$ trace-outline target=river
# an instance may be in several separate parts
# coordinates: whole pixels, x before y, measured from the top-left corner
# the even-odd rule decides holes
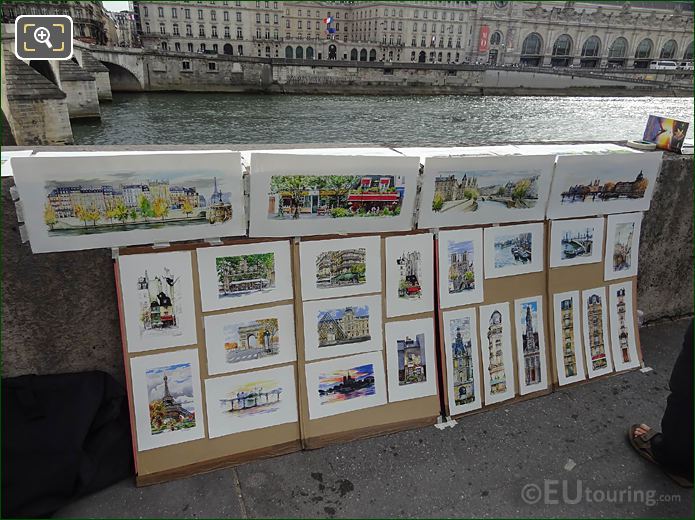
[[[366,143],[407,146],[432,146],[476,144],[496,144],[513,141],[624,140],[641,139],[648,115],[653,113],[692,121],[694,98],[660,98],[644,97],[626,98],[546,97],[386,96],[264,95],[220,93],[114,93],[113,103],[101,103],[102,120],[72,123],[76,145],[178,144],[345,143]],[[687,135],[692,140],[692,124]]]

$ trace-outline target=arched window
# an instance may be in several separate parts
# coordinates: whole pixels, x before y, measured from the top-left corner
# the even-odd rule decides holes
[[[365,49],[361,49],[360,54],[360,61],[367,61],[368,55],[367,50]]]
[[[650,39],[646,38],[639,43],[635,55],[635,59],[650,59],[653,47],[653,43]]]
[[[271,57],[271,51],[270,46],[266,46],[265,49],[265,56],[267,57]]]
[[[303,59],[304,57],[304,52],[303,47],[299,46],[297,46],[295,50],[295,53],[296,59]]]
[[[243,56],[244,55],[243,46],[244,45],[240,44],[238,46],[238,54],[239,56]]]
[[[418,61],[419,63],[423,63],[426,62],[426,55],[425,51],[420,51],[419,55],[418,56]]]
[[[614,41],[609,50],[609,58],[625,58],[627,54],[627,49],[628,43],[626,39],[621,36]]]
[[[693,42],[691,41],[689,45],[686,49],[684,53],[683,58],[685,60],[692,60],[693,58]]]
[[[306,58],[309,59],[314,59],[314,51],[313,47],[307,47],[306,52]]]
[[[542,40],[539,34],[535,33],[531,33],[523,40],[520,62],[525,65],[534,66],[539,66],[541,61]]]
[[[572,42],[571,38],[568,34],[563,34],[556,39],[553,46],[552,55],[555,56],[568,56],[571,54]]]
[[[287,46],[285,50],[285,58],[288,59],[293,59],[294,55],[294,52],[292,47],[291,46]]]
[[[372,49],[370,52],[369,57],[369,61],[376,61],[376,50]]]
[[[350,59],[353,61],[357,61],[358,59],[358,50],[354,48],[351,51],[350,55]]]
[[[663,46],[660,53],[660,59],[674,59],[676,55],[677,49],[677,45],[675,40],[668,40]]]
[[[582,48],[582,52],[581,53],[582,57],[598,57],[600,50],[600,39],[596,36],[592,36],[586,40]]]
[[[223,46],[223,53],[227,55],[233,55],[233,46],[230,44],[228,43]]]
[[[502,39],[502,35],[499,31],[495,31],[490,38],[490,44],[493,45],[498,45],[501,43]]]
[[[168,47],[167,42],[162,42],[161,45],[162,50],[168,50]]]

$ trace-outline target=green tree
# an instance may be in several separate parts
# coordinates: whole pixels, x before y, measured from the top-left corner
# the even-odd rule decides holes
[[[123,201],[119,201],[114,208],[114,217],[122,223],[128,220],[129,213],[128,209]]]
[[[88,212],[86,208],[80,204],[76,204],[74,207],[74,211],[76,218],[84,222],[84,227],[87,227],[87,223],[90,219],[89,218]]]
[[[443,198],[440,193],[436,193],[433,198],[432,205],[432,210],[436,212],[438,212],[442,210],[444,202]]]
[[[364,263],[357,263],[353,265],[352,265],[350,269],[350,273],[356,274],[359,280],[363,280],[365,279],[366,267]]]
[[[328,191],[335,191],[335,200],[334,207],[343,207],[343,203],[346,199],[347,194],[350,192],[358,177],[352,176],[347,176],[333,175],[331,176],[321,177],[324,189]]]
[[[48,202],[47,202],[44,209],[44,220],[45,224],[49,226],[50,230],[53,230],[55,225],[57,222],[57,216],[55,211],[52,205]]]
[[[157,198],[152,205],[152,213],[155,218],[160,218],[162,221],[168,215],[169,211],[169,206],[166,200],[162,198]]]
[[[99,209],[93,204],[93,205],[89,207],[86,211],[84,216],[87,220],[92,222],[94,228],[98,222],[101,217],[101,213]]]
[[[464,280],[467,282],[473,282],[474,280],[474,273],[471,271],[466,271],[464,275]]]
[[[512,198],[516,200],[520,200],[526,198],[532,182],[528,179],[524,179],[517,182],[515,186],[512,190]]]
[[[131,209],[128,215],[129,218],[135,223],[137,219],[137,212],[135,208]]]
[[[187,200],[184,200],[183,204],[182,205],[182,210],[188,218],[193,211],[193,207],[191,203]]]
[[[153,216],[152,204],[149,199],[144,195],[140,195],[138,201],[138,205],[141,215],[147,223],[148,218]]]

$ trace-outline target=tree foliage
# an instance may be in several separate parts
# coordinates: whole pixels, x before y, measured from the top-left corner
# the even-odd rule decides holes
[[[44,209],[44,221],[47,226],[52,230],[57,222],[57,216],[55,211],[52,205],[48,202],[47,202]]]

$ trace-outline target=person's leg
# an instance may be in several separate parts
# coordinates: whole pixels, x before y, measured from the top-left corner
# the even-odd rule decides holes
[[[687,477],[692,481],[693,477],[693,334],[693,324],[692,320],[685,335],[682,349],[673,369],[669,385],[671,392],[667,400],[667,406],[661,421],[661,434],[654,437],[651,443],[653,453],[657,461],[670,470]]]

